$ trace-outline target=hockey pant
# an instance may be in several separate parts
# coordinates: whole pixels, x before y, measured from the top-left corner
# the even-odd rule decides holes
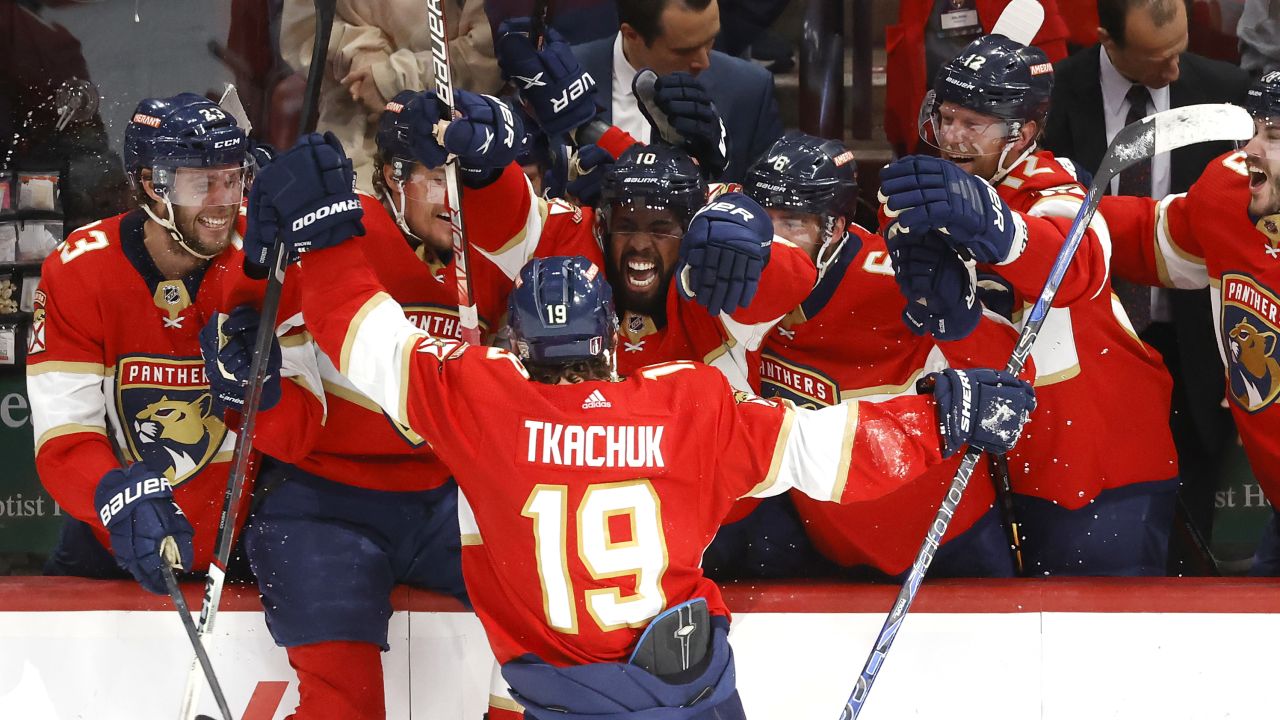
[[[712,619],[710,646],[703,671],[691,680],[676,684],[669,683],[635,665],[624,663],[596,663],[567,667],[555,667],[530,655],[504,664],[502,672],[512,691],[512,695],[525,709],[525,718],[532,720],[745,720],[745,714],[737,691],[732,653],[727,637],[729,626],[727,618],[716,617]]]

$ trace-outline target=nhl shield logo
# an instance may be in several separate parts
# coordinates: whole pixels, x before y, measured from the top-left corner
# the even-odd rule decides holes
[[[116,378],[117,404],[129,455],[162,475],[175,487],[192,477],[218,457],[228,433],[219,414],[214,410],[203,361],[153,356],[133,356],[122,359],[117,365]]]
[[[1247,274],[1223,274],[1221,288],[1222,296],[1220,325],[1227,364],[1228,391],[1233,401],[1247,412],[1256,413],[1269,407],[1280,394],[1280,361],[1277,357],[1277,347],[1280,342],[1280,302],[1273,293]]]

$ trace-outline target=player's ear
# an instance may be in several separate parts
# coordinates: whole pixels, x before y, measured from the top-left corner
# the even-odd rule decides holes
[[[1098,42],[1109,50],[1116,47],[1116,43],[1105,28],[1100,26],[1096,28],[1096,33]]]
[[[1024,123],[1019,131],[1019,137],[1017,149],[1019,153],[1024,151],[1030,147],[1037,139],[1041,130],[1041,126],[1039,122],[1033,120]]]
[[[384,163],[381,167],[381,171],[384,183],[388,189],[399,190],[401,189],[399,180],[395,179],[395,174],[392,166],[388,163]]]

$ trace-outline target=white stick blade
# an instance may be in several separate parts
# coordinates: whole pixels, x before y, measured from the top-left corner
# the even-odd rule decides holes
[[[1154,123],[1155,154],[1162,153],[1200,142],[1221,141],[1246,141],[1252,138],[1255,132],[1253,119],[1244,108],[1229,104],[1201,104],[1170,109],[1147,118]]]
[[[1002,12],[990,33],[1003,35],[1023,45],[1030,46],[1042,26],[1045,14],[1043,6],[1036,0],[1012,0]]]
[[[223,94],[219,102],[219,106],[236,120],[237,124],[247,135],[252,132],[252,126],[248,118],[247,113],[239,97],[236,87],[231,83],[227,83]]]

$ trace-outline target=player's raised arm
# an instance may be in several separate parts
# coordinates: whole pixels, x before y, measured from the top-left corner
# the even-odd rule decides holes
[[[848,503],[873,500],[893,492],[945,458],[951,457],[967,444],[999,455],[1013,448],[1036,402],[1030,385],[1003,372],[983,369],[963,370],[947,369],[928,378],[933,394],[906,396],[879,403],[862,402],[844,403],[816,410],[794,408],[784,401],[763,399],[739,392],[732,407],[720,418],[720,481],[731,484],[738,496],[768,497],[795,488],[818,500]]]

